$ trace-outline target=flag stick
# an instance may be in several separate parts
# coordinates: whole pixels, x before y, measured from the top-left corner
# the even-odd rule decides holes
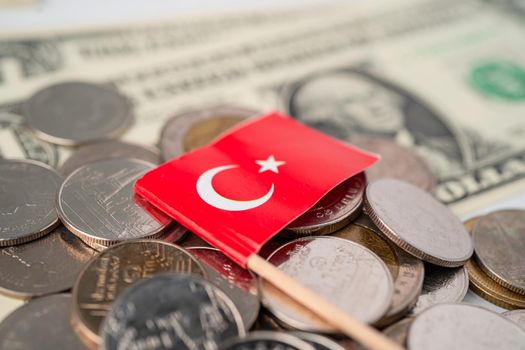
[[[339,330],[346,335],[357,341],[371,350],[404,350],[404,348],[391,340],[372,327],[361,322],[350,316],[335,306],[325,300],[311,289],[307,288],[256,254],[253,254],[248,257],[247,264],[248,268],[295,300],[309,309],[335,328]]]

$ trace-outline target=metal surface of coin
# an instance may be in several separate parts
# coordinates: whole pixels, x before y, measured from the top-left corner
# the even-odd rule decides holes
[[[130,158],[116,158],[90,163],[76,170],[65,179],[58,193],[58,214],[64,225],[85,242],[96,249],[101,245],[107,246],[126,240],[159,236],[171,221],[169,217],[153,207],[140,197],[134,195],[133,187],[136,180],[153,167],[150,163]]]
[[[400,345],[404,347],[406,346],[406,343],[409,329],[414,319],[412,318],[405,318],[391,325],[383,330],[383,334]]]
[[[61,177],[54,169],[42,163],[28,160],[12,160],[0,159],[0,247],[28,242],[44,235],[51,231],[59,223],[54,201],[58,189],[62,181]]]
[[[14,246],[0,248],[0,292],[9,296],[24,299],[63,291],[71,288],[81,271],[89,260],[96,252],[81,241],[64,227],[60,226],[47,235],[37,240]]]
[[[28,124],[38,136],[49,142],[62,145],[76,145],[88,142],[109,138],[117,135],[125,130],[132,120],[132,110],[130,101],[113,89],[100,85],[81,82],[65,82],[46,87],[38,91],[28,99],[23,107],[24,115]]]
[[[398,246],[413,255],[432,264],[449,267],[461,266],[473,254],[473,245],[470,236],[461,222],[446,206],[439,202],[426,192],[417,187],[402,181],[394,179],[379,179],[367,187],[364,205],[365,210],[370,218],[383,233]]]
[[[160,164],[160,153],[156,148],[152,147],[115,140],[108,140],[82,146],[74,151],[65,161],[60,168],[60,172],[66,176],[78,168],[88,163],[95,161],[112,158],[117,158],[124,157],[140,159],[155,165]]]
[[[422,289],[424,274],[424,269],[422,261],[408,254],[399,248],[392,245],[372,230],[356,225],[352,224],[332,234],[334,236],[353,241],[366,247],[378,255],[388,267],[392,275],[394,283],[394,292],[389,309],[386,314],[377,324],[382,325],[391,323],[403,315],[415,304]]]
[[[166,161],[191,150],[209,143],[224,132],[239,123],[260,113],[258,111],[234,106],[217,106],[215,107],[190,111],[177,115],[168,120],[162,131],[160,143],[163,159]]]
[[[156,274],[168,272],[172,273],[205,275],[204,267],[192,256],[184,250],[174,245],[154,240],[139,240],[119,244],[107,249],[94,258],[81,273],[73,289],[72,321],[75,329],[85,342],[92,347],[96,347],[100,341],[98,334],[100,326],[112,303],[120,295],[132,284],[139,279],[150,277]]]
[[[10,113],[0,113],[0,158],[10,159],[15,158],[24,158],[42,162],[54,167],[58,164],[58,151],[56,146],[40,140],[34,134],[26,125],[23,117],[19,115]]]
[[[501,210],[489,214],[481,218],[474,227],[472,234],[475,250],[475,258],[481,268],[492,278],[505,287],[515,292],[525,295],[525,210]]]
[[[185,238],[188,233],[187,229],[183,226],[176,222],[174,222],[166,229],[165,229],[163,233],[156,238],[156,239],[169,243],[177,243]]]
[[[303,238],[287,243],[277,250],[269,257],[268,261],[287,274],[331,302],[342,310],[363,322],[370,323],[378,321],[386,312],[390,304],[393,293],[393,285],[392,278],[385,263],[375,254],[367,248],[350,241],[335,237],[322,236]],[[312,321],[308,315],[300,313],[289,304],[277,297],[266,288],[266,284],[262,282],[263,303],[279,320],[299,330],[331,332],[335,331],[331,326]]]
[[[71,296],[68,294],[58,294],[35,299],[17,309],[6,318],[0,325],[0,349],[5,350],[47,350],[56,349],[79,350],[87,349],[73,332],[69,322],[69,309],[71,302]]]
[[[442,304],[427,309],[415,318],[410,328],[407,340],[409,350],[437,350],[450,349],[473,350],[492,350],[496,349],[515,350],[523,350],[525,346],[525,334],[518,325],[496,313],[477,306],[465,304]]]
[[[209,247],[194,247],[187,250],[198,259],[203,264],[208,276],[207,280],[213,283],[223,291],[234,303],[240,313],[244,323],[245,329],[250,329],[257,318],[260,307],[260,299],[257,281],[250,271],[242,268],[217,249]]]
[[[315,235],[332,233],[347,224],[360,213],[363,195],[366,185],[366,178],[364,173],[360,173],[343,182],[332,190],[310,209],[305,213],[288,225],[286,229],[292,231],[296,234],[317,234]]]
[[[525,308],[525,296],[519,293],[514,292],[502,286],[487,275],[483,271],[478,265],[474,259],[470,259],[465,265],[468,272],[470,283],[470,287],[477,295],[494,304],[507,309]]]
[[[474,226],[481,217],[475,216],[477,217],[473,217],[467,220],[463,223],[467,231],[471,234],[472,234],[472,229],[473,231]]]
[[[228,341],[220,346],[220,350],[317,350],[312,345],[304,341],[293,335],[279,332],[264,331],[250,332],[244,337],[235,338]]]
[[[516,310],[509,311],[502,313],[503,316],[509,319],[514,322],[519,326],[525,331],[525,309],[520,309]]]
[[[137,282],[127,290],[116,300],[101,327],[102,349],[107,350],[119,349],[142,348],[189,350],[196,350],[217,349],[219,343],[225,339],[244,336],[245,332],[240,314],[232,302],[220,289],[196,276],[184,275],[162,275]]]
[[[291,334],[302,340],[303,340],[314,346],[315,350],[344,350],[344,348],[340,345],[334,341],[326,337],[317,334],[306,332],[291,332]]]
[[[351,139],[350,143],[365,150],[381,155],[381,160],[365,171],[369,182],[372,182],[379,179],[387,177],[402,180],[412,184],[429,192],[433,191],[436,185],[435,179],[430,169],[422,158],[418,156],[415,152],[398,144],[393,140],[384,138],[359,137]]]
[[[465,267],[453,268],[445,268],[429,264],[425,264],[425,269],[423,287],[421,294],[417,300],[415,307],[411,310],[411,314],[418,314],[429,307],[437,304],[458,302],[462,301],[468,290],[469,284],[469,280],[467,271]]]

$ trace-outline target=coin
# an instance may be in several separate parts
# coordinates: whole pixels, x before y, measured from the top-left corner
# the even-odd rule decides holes
[[[501,314],[504,316],[517,324],[525,331],[525,309],[519,309],[517,310],[508,311]]]
[[[394,282],[394,292],[389,309],[386,314],[378,323],[378,325],[385,325],[391,323],[406,313],[415,304],[422,289],[424,274],[424,269],[422,261],[408,254],[402,250],[390,244],[373,231],[369,229],[356,225],[351,224],[333,234],[334,236],[350,240],[366,247],[378,255],[388,267]]]
[[[58,150],[56,146],[40,140],[34,134],[26,125],[23,117],[19,115],[10,113],[0,113],[0,133],[2,137],[0,141],[0,158],[22,158],[35,160],[49,165],[55,167],[58,161]]]
[[[473,217],[467,220],[463,223],[467,231],[471,234],[475,224],[481,217],[477,216],[475,217]]]
[[[473,246],[471,238],[461,222],[447,207],[439,202],[426,192],[415,186],[396,179],[381,179],[372,183],[367,187],[364,205],[365,210],[371,219],[384,234],[398,246],[413,255],[432,264],[449,267],[461,266],[473,254]]]
[[[49,166],[39,162],[28,160],[12,160],[0,159],[0,247],[5,246],[24,243],[38,238],[50,232],[59,223],[55,208],[54,198],[62,180],[59,174]]]
[[[332,190],[310,209],[305,213],[288,225],[286,229],[297,235],[315,235],[332,233],[347,224],[360,213],[363,195],[366,185],[366,178],[364,173],[359,173],[339,185]]]
[[[383,334],[400,345],[401,345],[405,348],[406,344],[409,329],[414,319],[412,318],[405,318],[391,325],[383,330]]]
[[[487,275],[483,271],[478,265],[474,259],[470,259],[465,265],[467,269],[469,277],[471,289],[478,295],[488,301],[494,304],[507,309],[525,308],[525,298],[522,294],[516,293],[502,286]]]
[[[268,330],[283,331],[288,330],[287,328],[280,324],[276,318],[271,315],[267,310],[263,309],[259,312],[258,320],[257,320],[255,329],[260,330]]]
[[[300,339],[314,346],[315,350],[344,350],[344,348],[340,345],[334,341],[326,337],[317,334],[306,332],[291,332],[291,334]]]
[[[34,241],[14,246],[0,248],[0,292],[9,296],[25,299],[48,294],[60,292],[71,288],[80,272],[89,260],[96,252],[87,246],[64,227],[60,225],[49,234]]]
[[[160,143],[163,159],[168,160],[194,149],[207,144],[227,130],[250,117],[257,115],[258,111],[235,106],[227,106],[226,105],[196,110],[188,111],[184,113],[177,115],[168,120],[163,129],[161,135]]]
[[[115,140],[108,140],[82,146],[74,151],[65,161],[60,168],[60,172],[65,175],[67,175],[81,166],[91,162],[104,159],[126,157],[140,159],[155,165],[160,164],[160,151],[153,147],[136,144]]]
[[[137,280],[165,272],[205,275],[204,269],[200,263],[186,251],[174,245],[159,241],[149,240],[138,240],[118,244],[104,251],[91,260],[80,275],[74,287],[73,292],[72,322],[76,331],[90,347],[95,347],[101,342],[98,335],[100,326],[110,307],[112,302]]]
[[[151,163],[129,158],[114,158],[90,163],[76,170],[65,179],[58,193],[58,214],[64,225],[85,242],[96,249],[102,246],[107,246],[126,240],[159,236],[171,221],[169,217],[159,211],[145,211],[143,207],[149,204],[142,199],[135,196],[133,187],[136,180],[153,167]]]
[[[280,332],[262,331],[248,333],[245,337],[240,337],[228,340],[225,344],[221,345],[220,349],[223,350],[316,350],[315,347],[293,335]]]
[[[525,333],[515,324],[496,313],[477,306],[465,304],[442,304],[431,307],[417,316],[410,327],[407,342],[409,350],[436,350],[451,349],[474,350],[491,350],[495,349],[516,350],[523,350],[525,343]]]
[[[298,239],[284,245],[273,253],[267,260],[278,268],[331,302],[342,310],[363,322],[370,323],[378,321],[386,312],[389,307],[393,293],[393,285],[392,278],[385,263],[375,254],[367,248],[350,241],[335,237],[322,236]],[[310,331],[335,332],[333,328],[325,323],[311,320],[309,316],[297,312],[291,305],[268,290],[267,285],[263,280],[262,287],[263,304],[281,321],[299,330]]]
[[[130,101],[116,91],[102,85],[73,81],[52,85],[39,90],[26,101],[23,107],[24,115],[29,126],[35,131],[36,135],[46,141],[57,144],[70,146],[113,137],[123,132],[132,120],[132,111]]]
[[[432,192],[436,185],[435,179],[430,169],[423,159],[413,151],[400,145],[391,139],[375,137],[352,137],[350,143],[355,146],[380,155],[382,159],[373,166],[366,170],[366,173],[369,183],[385,177],[399,179],[414,185],[428,192]]]
[[[185,238],[188,232],[186,228],[178,223],[177,222],[173,222],[161,235],[155,239],[160,240],[169,243],[177,243]]]
[[[217,349],[217,344],[226,339],[244,335],[245,333],[241,316],[231,300],[219,289],[212,284],[196,276],[184,275],[173,275],[169,274],[138,281],[121,295],[114,303],[101,327],[102,349],[106,350],[135,348],[174,349]]]
[[[68,294],[56,294],[35,299],[17,309],[6,318],[0,325],[0,348],[4,350],[16,350],[21,349],[25,350],[78,349],[87,349],[75,335],[71,328],[68,316],[72,297]]]
[[[425,264],[425,274],[422,291],[415,306],[411,311],[413,315],[417,314],[431,306],[436,304],[458,302],[462,301],[468,291],[469,283],[468,273],[465,267],[451,268],[445,268],[429,264]]]
[[[217,249],[210,247],[192,247],[187,250],[200,261],[207,273],[208,278],[207,280],[213,283],[223,291],[233,302],[240,312],[244,325],[245,329],[250,329],[254,324],[259,312],[260,306],[260,299],[257,281],[250,271],[242,268]]]
[[[489,214],[481,218],[474,227],[472,234],[475,250],[475,257],[478,264],[486,274],[505,287],[515,292],[525,295],[525,261],[524,257],[525,247],[525,210],[501,210]]]

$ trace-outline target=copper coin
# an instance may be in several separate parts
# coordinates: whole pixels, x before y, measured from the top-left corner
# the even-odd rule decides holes
[[[28,160],[12,160],[0,159],[0,247],[5,246],[24,243],[38,238],[48,233],[59,224],[54,201],[58,189],[62,181],[61,176],[49,166],[39,162]]]
[[[387,242],[372,230],[356,225],[348,225],[348,226],[334,233],[333,236],[350,240],[366,247],[378,255],[388,267],[392,275],[394,283],[394,293],[387,314],[376,324],[380,326],[389,324],[398,319],[408,312],[411,307],[415,304],[422,289],[424,274],[424,269],[422,261],[408,254],[399,248]]]
[[[114,245],[93,258],[80,275],[73,289],[73,297],[72,320],[75,330],[90,347],[95,347],[101,342],[98,334],[99,328],[112,303],[123,291],[137,280],[149,277],[160,273],[169,272],[187,274],[194,274],[205,276],[204,268],[193,256],[178,246],[155,240],[137,240]]]
[[[0,292],[9,296],[25,299],[38,296],[60,292],[71,288],[81,271],[90,259],[97,253],[85,244],[62,225],[49,234],[34,241],[14,246],[0,248]]]
[[[60,168],[60,172],[65,175],[68,175],[75,170],[88,163],[100,160],[112,158],[133,158],[140,159],[155,165],[160,164],[160,151],[154,147],[136,144],[115,140],[108,140],[82,146],[75,150],[65,161]]]
[[[49,142],[62,145],[76,145],[117,136],[125,130],[131,123],[133,119],[131,102],[117,91],[102,85],[75,81],[60,83],[48,86],[38,91],[26,101],[23,107],[24,113],[27,123],[35,132],[37,136]]]
[[[87,349],[78,338],[73,331],[69,322],[69,311],[71,304],[71,295],[67,294],[56,294],[35,299],[17,309],[6,318],[0,325],[0,349],[7,350],[53,350],[57,349],[78,350]]]
[[[164,160],[168,160],[194,149],[207,144],[232,127],[245,120],[258,114],[258,111],[240,107],[225,105],[202,109],[189,111],[175,116],[168,120],[161,133],[160,146]]]
[[[475,258],[482,270],[488,275],[503,286],[515,292],[525,295],[525,210],[501,210],[489,214],[481,218],[474,227],[472,234],[475,250]]]
[[[364,173],[359,173],[339,185],[332,190],[310,209],[305,213],[288,225],[286,229],[297,235],[310,235],[329,234],[348,224],[352,219],[359,215],[363,198],[363,194],[366,186],[366,178]]]
[[[377,227],[393,242],[408,253],[433,264],[448,267],[462,266],[469,259],[473,252],[473,245],[470,236],[461,222],[446,206],[439,202],[431,195],[418,187],[399,180],[385,178],[373,182],[367,186],[364,207],[366,212]]]
[[[381,160],[365,171],[369,182],[384,178],[393,178],[405,181],[425,190],[431,192],[435,189],[436,183],[435,179],[430,169],[423,159],[413,151],[400,145],[391,139],[372,137],[359,137],[351,139],[350,143],[365,150],[381,155]]]
[[[253,274],[248,270],[242,268],[217,249],[210,247],[192,247],[187,250],[200,261],[207,272],[208,280],[218,287],[229,296],[241,314],[245,329],[250,329],[255,322],[259,313],[260,305],[260,299],[257,280]]]

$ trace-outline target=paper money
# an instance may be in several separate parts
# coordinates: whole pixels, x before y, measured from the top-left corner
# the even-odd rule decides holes
[[[300,21],[289,21],[260,30],[229,34],[227,40],[213,40],[178,50],[167,50],[149,55],[132,54],[122,59],[68,67],[51,74],[37,75],[21,83],[0,88],[2,111],[18,112],[20,104],[39,88],[61,80],[88,80],[111,84],[134,101],[137,123],[125,136],[125,140],[157,143],[162,123],[181,109],[218,103],[231,102],[261,109],[278,108],[309,124],[343,139],[351,139],[354,134],[389,136],[405,146],[413,149],[426,159],[439,181],[436,196],[459,214],[465,214],[525,188],[525,122],[522,117],[525,110],[525,48],[522,44],[525,27],[522,22],[484,1],[436,1],[403,0],[381,5],[343,5],[336,11],[318,12]],[[366,121],[373,116],[384,118],[374,126]]]

